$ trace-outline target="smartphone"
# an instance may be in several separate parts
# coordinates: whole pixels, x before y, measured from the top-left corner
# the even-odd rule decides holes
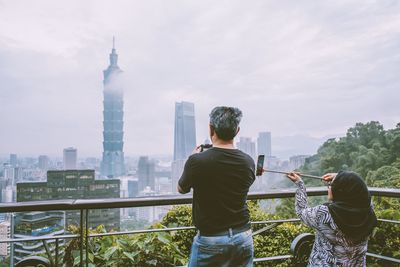
[[[259,155],[257,161],[256,172],[256,176],[261,176],[263,173],[264,160],[265,156],[263,155]]]

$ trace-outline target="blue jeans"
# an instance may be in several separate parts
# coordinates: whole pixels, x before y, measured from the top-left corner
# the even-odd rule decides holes
[[[198,233],[194,238],[191,250],[191,253],[188,267],[203,266],[219,266],[217,267],[233,266],[237,267],[240,266],[249,267],[253,266],[253,253],[254,251],[253,246],[252,231],[248,230],[234,235],[218,236],[202,236]]]

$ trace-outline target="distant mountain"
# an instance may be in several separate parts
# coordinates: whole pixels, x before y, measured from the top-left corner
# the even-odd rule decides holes
[[[272,136],[272,155],[277,157],[281,159],[287,159],[294,155],[311,155],[316,154],[319,147],[328,139],[333,138],[339,137],[339,135],[332,135],[319,138],[310,136],[302,135],[296,135],[292,136],[278,136],[276,137]]]

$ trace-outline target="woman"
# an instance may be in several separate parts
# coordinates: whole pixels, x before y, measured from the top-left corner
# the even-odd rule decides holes
[[[368,238],[377,223],[377,220],[371,204],[371,197],[367,187],[362,178],[357,174],[353,172],[342,171],[336,174],[332,173],[324,175],[323,179],[329,183],[328,190],[328,199],[332,202],[310,208],[307,205],[307,196],[305,186],[298,173],[293,172],[287,175],[297,186],[295,205],[296,213],[304,223],[316,230],[315,242],[309,259],[308,266],[366,266],[366,255]]]

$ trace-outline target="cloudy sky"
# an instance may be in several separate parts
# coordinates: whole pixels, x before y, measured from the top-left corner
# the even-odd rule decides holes
[[[393,128],[400,120],[399,94],[400,74],[400,1],[377,0],[319,1],[231,1],[172,1],[0,1],[0,154],[14,153],[36,155],[40,154],[61,155],[63,147],[76,146],[80,156],[102,156],[102,71],[107,67],[114,34],[120,67],[124,70],[125,88],[125,151],[126,155],[149,154],[171,154],[173,149],[174,103],[181,100],[195,102],[197,137],[199,143],[206,139],[209,110],[215,105],[234,105],[242,109],[244,114],[241,135],[255,138],[260,131],[271,131],[273,137],[299,135],[319,137],[342,134],[357,122],[379,120],[387,128]]]

